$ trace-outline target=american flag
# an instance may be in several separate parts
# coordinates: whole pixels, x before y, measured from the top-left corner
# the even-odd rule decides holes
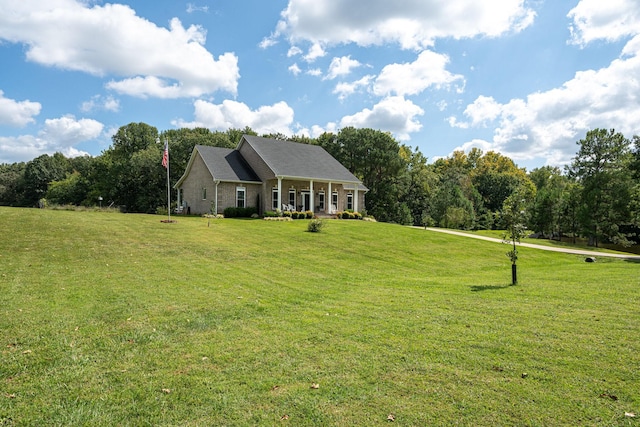
[[[169,141],[165,140],[164,150],[162,160],[162,165],[164,168],[168,168],[169,155],[168,150],[168,142]]]

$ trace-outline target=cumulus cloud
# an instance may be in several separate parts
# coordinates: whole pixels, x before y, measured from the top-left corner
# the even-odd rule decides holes
[[[640,31],[640,3],[635,0],[610,0],[606,1],[596,0],[580,0],[579,3],[566,15],[574,21],[570,27],[572,37],[570,42],[583,46],[596,40],[615,41],[627,37],[637,35]]]
[[[286,102],[279,102],[270,106],[262,106],[255,110],[251,110],[246,104],[230,100],[226,100],[219,104],[215,104],[202,100],[198,100],[194,102],[195,113],[194,111],[195,120],[191,122],[180,120],[172,121],[173,125],[179,127],[203,127],[211,129],[224,130],[232,128],[243,128],[248,126],[260,134],[275,133],[292,134],[291,126],[294,118],[294,111]]]
[[[414,62],[401,64],[389,64],[383,68],[373,87],[373,92],[378,95],[387,95],[392,94],[401,95],[415,95],[432,86],[438,88],[447,87],[456,82],[464,83],[464,76],[453,74],[445,69],[450,60],[447,55],[439,54],[429,50],[425,50],[419,54],[418,58]]]
[[[378,129],[391,132],[400,140],[410,140],[410,133],[417,132],[423,127],[416,117],[424,114],[424,110],[411,101],[399,96],[392,96],[383,99],[371,109],[366,108],[359,112],[353,115],[343,117],[340,122],[340,128],[351,126],[359,128],[369,128]]]
[[[522,30],[533,22],[535,15],[533,10],[525,6],[525,0],[503,0],[499,2],[471,2],[467,0],[451,0],[444,2],[437,0],[408,0],[400,2],[394,2],[386,0],[355,0],[347,2],[338,2],[334,0],[289,0],[288,6],[281,14],[282,18],[269,40],[285,37],[293,44],[303,41],[316,45],[326,46],[344,43],[354,43],[362,46],[379,45],[386,43],[395,43],[406,49],[423,49],[433,45],[435,39],[443,37],[462,38],[481,36],[495,37],[508,32]]]
[[[73,116],[65,116],[57,119],[47,119],[41,131],[36,135],[24,135],[13,137],[0,137],[0,163],[11,163],[30,160],[43,154],[52,154],[59,151],[67,157],[72,157],[89,154],[74,147],[79,143],[92,140],[101,136],[104,128],[103,124],[95,120],[82,118],[78,120]]]
[[[362,88],[365,88],[369,86],[375,77],[376,76],[371,75],[367,75],[356,81],[352,82],[341,82],[337,84],[333,91],[334,94],[338,94],[338,99],[342,100],[355,93]]]
[[[217,59],[205,49],[206,32],[203,28],[193,25],[185,28],[177,18],[172,19],[168,28],[158,27],[153,23],[136,15],[135,11],[128,6],[120,4],[108,4],[89,7],[87,2],[76,0],[50,0],[44,7],[42,2],[35,0],[6,0],[0,17],[0,40],[22,44],[26,47],[26,55],[28,60],[44,65],[85,72],[101,76],[108,73],[125,78],[120,81],[111,81],[109,88],[128,95],[144,97],[155,96],[166,98],[194,97],[220,90],[236,94],[239,75],[237,57],[231,53],[222,54]]]
[[[465,121],[460,122],[454,118],[450,118],[450,124],[463,128],[490,125],[494,127],[491,149],[502,152],[516,160],[528,160],[545,157],[548,164],[567,164],[576,153],[575,142],[589,130],[595,128],[614,128],[629,137],[640,132],[640,101],[637,96],[640,91],[640,80],[628,77],[640,75],[640,57],[636,51],[635,56],[615,60],[607,67],[597,70],[581,71],[560,87],[547,91],[530,94],[526,99],[513,99],[505,104],[500,104],[490,97],[479,97],[464,110]]]
[[[33,102],[28,100],[18,101],[4,97],[4,92],[0,89],[0,125],[7,125],[11,126],[22,127],[35,122],[34,117],[40,113],[41,109],[41,104],[37,102]]]
[[[347,56],[333,58],[329,66],[329,69],[325,79],[332,80],[338,77],[347,75],[351,73],[351,70],[362,65],[359,61],[351,59],[351,55]]]

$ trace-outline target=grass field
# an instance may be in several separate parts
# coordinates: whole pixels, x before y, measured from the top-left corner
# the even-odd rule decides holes
[[[504,245],[387,224],[332,220],[321,233],[306,233],[307,221],[280,222],[182,217],[174,224],[163,224],[158,216],[94,212],[77,212],[0,208],[0,426],[44,425],[193,426],[315,425],[490,426],[640,426],[640,264],[599,258],[597,263],[584,263],[584,257],[520,248],[518,286],[510,286],[511,270]]]

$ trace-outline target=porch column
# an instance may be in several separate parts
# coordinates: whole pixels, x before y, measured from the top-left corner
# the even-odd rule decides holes
[[[277,210],[282,210],[282,193],[281,195],[282,189],[282,177],[278,177],[278,186],[277,190],[278,194],[277,201],[278,205],[277,206]]]
[[[332,185],[330,181],[328,184],[328,194],[325,198],[325,211],[326,211],[330,214],[334,214],[333,210],[332,199],[333,201],[332,194]],[[326,204],[328,204],[330,209],[326,209]]]
[[[310,210],[313,212],[315,212],[314,198],[314,191],[313,184],[313,180],[311,180],[310,183]]]
[[[355,186],[354,195],[354,212],[358,212],[358,185],[356,182]]]

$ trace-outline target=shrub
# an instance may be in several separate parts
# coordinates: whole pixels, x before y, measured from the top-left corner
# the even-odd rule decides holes
[[[234,207],[229,207],[224,209],[224,218],[250,218],[252,215],[257,213],[256,207],[248,207],[244,208]]]
[[[167,209],[167,207],[161,206],[162,207],[157,207],[155,213],[158,215],[162,215],[166,216],[168,214]]]
[[[312,219],[314,216],[313,212],[310,210],[309,210],[304,213],[306,217],[306,219]]]
[[[279,216],[277,212],[273,211],[265,211],[263,216],[266,217],[277,217]]]
[[[324,227],[325,223],[322,219],[315,218],[317,219],[313,219],[308,223],[307,230],[310,232],[320,232],[323,227]]]
[[[283,217],[287,217],[291,218],[293,216],[293,212],[289,211],[285,211],[282,213]]]

